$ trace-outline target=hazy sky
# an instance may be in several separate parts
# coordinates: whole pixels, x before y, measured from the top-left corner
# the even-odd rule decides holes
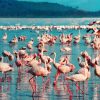
[[[59,3],[65,5],[71,6],[74,7],[79,7],[79,9],[81,9],[91,11],[96,11],[100,10],[100,0],[18,0],[21,1],[29,1],[42,2],[50,2]]]

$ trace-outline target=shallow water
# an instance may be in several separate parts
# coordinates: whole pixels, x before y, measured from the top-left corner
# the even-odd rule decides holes
[[[100,96],[100,79],[94,74],[94,70],[95,69],[91,68],[91,78],[85,82],[81,82],[79,85],[81,89],[77,92],[76,89],[75,83],[70,81],[64,81],[64,75],[60,76],[58,81],[57,86],[54,87],[52,84],[53,84],[55,72],[57,71],[55,69],[52,65],[52,73],[50,74],[50,78],[46,83],[46,79],[43,81],[45,81],[43,84],[41,77],[37,77],[36,80],[37,88],[36,92],[32,98],[32,93],[31,88],[29,82],[30,75],[24,71],[27,70],[27,67],[23,67],[21,73],[18,73],[18,70],[13,60],[12,62],[9,62],[9,63],[13,64],[14,70],[15,71],[7,73],[7,78],[3,81],[0,82],[0,100],[44,100],[99,100]],[[38,32],[37,34],[36,31],[28,30],[0,30],[0,37],[2,38],[4,32],[7,32],[8,36],[8,37],[7,41],[2,41],[4,40],[0,39],[0,55],[2,55],[2,51],[5,50],[9,50],[12,54],[14,50],[17,50],[23,46],[26,46],[27,42],[32,38],[34,38],[34,49],[32,53],[38,52],[35,46],[37,45],[37,40]],[[61,18],[49,19],[51,18],[45,19],[41,19],[37,18],[33,19],[13,19],[11,18],[7,19],[4,18],[0,19],[0,25],[14,25],[18,24],[23,25],[80,25],[84,24],[84,25],[88,24],[88,22],[96,20],[100,20],[99,18],[84,18],[80,19],[80,18],[75,19],[71,18],[69,19],[65,18],[59,19]],[[69,59],[70,57],[70,62],[74,64],[76,67],[75,71],[69,74],[72,74],[79,69],[77,58],[80,54],[80,52],[86,50],[89,54],[90,56],[94,58],[96,55],[100,53],[100,51],[95,51],[89,46],[85,45],[84,40],[83,42],[82,37],[85,33],[86,35],[86,30],[80,30],[81,36],[81,42],[77,45],[72,44],[72,52],[69,54],[60,52],[60,48],[63,47],[61,46],[58,40],[53,46],[48,46],[46,47],[48,51],[48,52],[44,54],[49,55],[50,55],[50,53],[55,51],[57,54],[56,62],[57,61],[58,61],[61,56],[64,55],[68,55]],[[21,41],[17,44],[11,47],[8,42],[14,37],[14,35],[18,36],[23,35],[27,36],[27,37],[26,41]],[[63,32],[63,33],[67,34],[71,32],[74,34],[72,35],[76,35],[80,32],[77,30],[65,30],[61,31],[53,30],[47,33],[52,34],[58,36]],[[5,57],[3,61],[8,62],[8,60]],[[4,76],[2,75],[4,74],[0,73],[0,77]],[[45,31],[42,31],[38,34],[41,34]],[[82,91],[84,91],[84,94],[82,94]],[[69,92],[70,90],[70,94]]]

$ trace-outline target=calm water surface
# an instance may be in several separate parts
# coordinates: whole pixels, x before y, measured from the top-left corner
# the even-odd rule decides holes
[[[29,82],[30,75],[24,71],[27,70],[27,67],[24,67],[21,69],[22,71],[19,75],[18,70],[13,60],[12,62],[8,62],[12,64],[13,64],[14,70],[15,71],[7,73],[7,77],[5,81],[4,82],[0,82],[0,100],[99,100],[100,96],[100,79],[96,76],[94,74],[94,70],[95,69],[91,68],[91,78],[85,82],[81,82],[79,85],[81,89],[80,91],[76,92],[76,87],[74,82],[68,81],[68,82],[63,79],[64,76],[59,77],[59,79],[56,87],[53,87],[54,76],[56,71],[54,67],[52,65],[52,72],[50,76],[50,78],[46,84],[42,82],[42,81],[41,77],[37,77],[36,81],[37,87],[37,91],[34,95],[34,97],[32,97],[32,93]],[[32,53],[38,52],[35,46],[36,46],[38,42],[37,39],[38,34],[33,30],[0,30],[0,55],[2,55],[2,51],[5,50],[9,50],[12,54],[14,50],[17,50],[23,46],[26,46],[27,43],[33,36],[34,40],[34,49]],[[33,19],[20,19],[14,18],[16,19],[8,18],[10,19],[1,18],[0,21],[0,25],[18,25],[16,24],[23,25],[81,25],[85,24],[84,25],[88,24],[88,22],[96,20],[100,20],[99,18],[71,18],[69,19],[65,18],[41,19],[37,18]],[[80,52],[86,50],[92,56],[90,57],[94,57],[99,53],[100,53],[99,51],[93,51],[93,49],[89,46],[85,45],[84,40],[83,42],[82,37],[85,33],[86,35],[86,30],[80,30],[81,34],[81,42],[77,45],[72,44],[72,52],[69,54],[64,53],[60,52],[60,48],[63,47],[61,46],[58,40],[53,46],[48,46],[46,47],[48,51],[48,52],[44,54],[49,55],[50,53],[55,51],[57,54],[56,62],[57,61],[58,61],[61,56],[64,55],[68,55],[69,59],[70,57],[70,62],[72,62],[76,67],[75,71],[73,73],[69,73],[72,74],[79,69],[77,58],[79,56]],[[27,40],[25,42],[21,41],[17,44],[14,46],[10,47],[8,42],[14,37],[14,35],[18,36],[23,35],[27,36]],[[63,31],[63,33],[68,34],[71,32],[74,34],[72,35],[76,35],[80,32],[77,30],[63,30],[58,32],[57,30],[53,30],[47,33],[52,34],[58,37]],[[2,41],[2,37],[4,32],[8,33],[8,37],[7,41]],[[72,93],[72,97],[68,92],[68,87],[69,87]],[[9,61],[5,58],[4,61],[7,62]],[[2,75],[4,74],[0,73],[0,77],[4,76]],[[38,33],[41,34],[45,31],[42,31]],[[81,90],[85,91],[83,95]],[[29,53],[30,53],[28,50],[26,51]]]

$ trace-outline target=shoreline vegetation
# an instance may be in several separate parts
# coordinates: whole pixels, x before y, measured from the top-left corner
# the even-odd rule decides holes
[[[41,2],[30,2],[11,0],[0,0],[0,18],[70,18],[74,17],[75,18],[82,18],[84,17],[89,18],[98,17],[99,19],[100,15],[100,11],[93,12],[81,10],[78,8],[74,8],[67,6],[66,6],[59,4],[55,3]]]
[[[12,25],[8,26],[0,26],[0,30],[23,30],[27,29],[36,30],[43,30],[48,31],[53,29],[61,31],[61,30],[68,29],[77,29],[75,30],[80,29],[93,29],[94,27],[99,28],[100,28],[100,25],[95,25],[97,26],[93,25],[92,26],[86,25],[68,25],[70,26],[66,25],[50,25],[46,26],[42,25],[43,26],[39,26],[31,25],[33,26],[21,25],[22,26],[18,25]]]

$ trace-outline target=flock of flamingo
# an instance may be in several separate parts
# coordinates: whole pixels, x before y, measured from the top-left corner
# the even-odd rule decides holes
[[[27,44],[28,45],[24,46],[18,50],[13,51],[13,53],[9,52],[10,51],[5,50],[2,52],[2,56],[0,58],[0,70],[5,76],[6,78],[6,73],[10,71],[14,71],[14,67],[2,59],[6,57],[9,61],[9,62],[15,60],[15,63],[18,69],[18,73],[19,72],[22,70],[19,68],[26,66],[30,69],[27,71],[25,71],[33,76],[29,79],[29,82],[32,88],[33,92],[36,92],[36,88],[35,77],[39,77],[39,76],[43,78],[46,77],[50,78],[49,75],[52,74],[52,67],[54,66],[56,70],[55,77],[55,78],[53,82],[54,87],[56,85],[59,78],[63,73],[64,75],[64,80],[68,81],[69,80],[74,81],[76,84],[77,90],[79,90],[78,82],[82,82],[85,81],[91,77],[90,67],[94,67],[95,71],[95,74],[100,77],[100,64],[99,66],[100,55],[98,55],[94,58],[91,57],[87,51],[84,51],[80,53],[80,57],[76,58],[78,59],[78,63],[80,67],[80,68],[77,73],[70,75],[68,74],[72,72],[74,73],[75,67],[75,65],[70,62],[70,60],[67,55],[65,56],[64,54],[61,58],[60,56],[59,62],[56,61],[56,52],[52,52],[50,55],[46,55],[48,52],[47,48],[46,50],[46,45],[53,46],[51,45],[55,45],[55,44],[58,39],[61,45],[67,45],[59,50],[62,52],[71,52],[72,48],[71,49],[71,45],[73,42],[76,46],[80,41],[82,39],[83,39],[86,45],[90,45],[94,50],[100,50],[100,30],[96,28],[93,28],[93,33],[85,34],[82,38],[79,30],[79,34],[77,36],[73,36],[73,34],[72,33],[68,34],[65,34],[63,33],[59,36],[60,37],[45,33],[37,37],[38,42],[37,47],[36,45],[38,51],[37,52],[33,54],[34,53],[29,54],[27,51],[27,48],[30,52],[34,51],[34,45],[33,47],[34,41],[33,37]],[[15,45],[20,41],[24,41],[28,38],[26,36],[22,36],[22,35],[18,37],[16,36],[11,40],[9,42],[10,45]],[[2,38],[3,40],[7,40],[9,34],[5,33]],[[91,25],[96,24],[96,22],[93,22],[88,25]],[[69,93],[71,93],[70,90]],[[89,31],[91,30],[86,30]]]

